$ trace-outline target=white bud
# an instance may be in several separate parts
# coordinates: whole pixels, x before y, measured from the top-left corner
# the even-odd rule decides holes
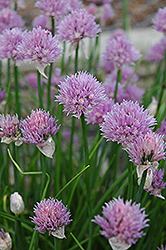
[[[9,234],[10,233],[5,233],[3,229],[1,229],[0,234],[0,250],[10,250],[12,247],[12,240]]]
[[[18,192],[13,193],[10,197],[10,208],[13,213],[17,215],[21,214],[24,210],[24,203],[22,198],[21,195],[18,194]]]

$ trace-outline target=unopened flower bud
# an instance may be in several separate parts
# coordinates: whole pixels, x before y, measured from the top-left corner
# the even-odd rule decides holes
[[[13,213],[17,215],[21,214],[24,210],[24,203],[22,198],[21,195],[18,194],[18,192],[13,193],[10,197],[10,208]]]
[[[5,233],[5,232],[1,227],[0,234],[0,249],[3,250],[10,250],[12,247],[12,240],[9,234],[10,233]]]

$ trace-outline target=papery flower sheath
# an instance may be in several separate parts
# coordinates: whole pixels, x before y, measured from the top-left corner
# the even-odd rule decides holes
[[[34,210],[35,216],[33,217],[29,217],[31,218],[33,223],[37,225],[34,229],[38,231],[40,233],[45,234],[46,232],[47,231],[55,237],[62,239],[65,238],[64,229],[71,221],[70,216],[71,216],[70,211],[67,211],[67,207],[63,205],[62,201],[59,201],[52,198],[48,198],[50,199],[45,199],[40,202],[36,202],[38,203],[34,206]]]
[[[0,234],[0,249],[3,250],[8,250],[12,249],[12,240],[9,233],[4,231],[3,227],[2,229],[1,227]]]
[[[108,239],[113,249],[119,249],[118,247],[122,246],[121,247],[120,249],[128,249],[131,245],[137,243],[138,239],[145,235],[142,230],[149,225],[146,223],[150,220],[146,218],[147,216],[145,213],[144,208],[140,208],[140,204],[132,203],[132,200],[124,202],[124,200],[119,197],[117,198],[119,199],[113,198],[115,199],[109,202],[104,204],[106,205],[102,207],[103,209],[102,213],[103,217],[99,215],[95,216],[93,220],[91,220],[100,226],[103,229],[99,232]]]
[[[25,58],[30,59],[30,62],[33,61],[35,62],[35,66],[38,71],[44,76],[46,77],[45,73],[44,75],[44,70],[46,66],[53,62],[58,58],[61,56],[61,52],[62,52],[57,39],[55,36],[53,37],[50,31],[43,29],[40,27],[36,28],[33,28],[33,30],[28,32],[24,39],[23,39],[21,44],[19,46],[19,51],[25,55]]]
[[[74,75],[68,76],[60,83],[59,88],[59,94],[55,96],[56,98],[55,102],[56,101],[60,102],[59,103],[64,105],[64,111],[67,111],[67,116],[71,113],[75,115],[76,117],[80,118],[81,115],[86,113],[87,111],[92,110],[97,105],[98,105],[101,100],[105,99],[105,94],[104,89],[99,81],[89,73],[85,72],[79,72]]]

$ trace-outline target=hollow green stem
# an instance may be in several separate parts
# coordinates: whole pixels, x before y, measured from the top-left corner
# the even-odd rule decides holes
[[[47,110],[49,110],[51,105],[51,81],[52,75],[53,63],[50,63],[49,70],[49,74],[47,88]]]
[[[39,103],[39,107],[42,108],[43,108],[42,92],[41,83],[41,76],[39,71],[37,71],[37,76],[38,90]]]
[[[21,105],[20,107],[19,93],[19,89],[18,74],[18,67],[14,65],[14,74],[15,88],[15,98],[16,112],[17,113],[19,118],[21,117],[21,111],[20,109]]]
[[[128,162],[128,187],[127,198],[128,200],[132,199],[133,185],[133,174],[132,163],[130,162]]]
[[[121,69],[118,69],[117,76],[115,89],[114,96],[114,102],[116,103],[117,96],[118,86],[118,85],[121,80]]]
[[[122,7],[123,13],[123,29],[126,31],[128,31],[129,27],[129,21],[128,6],[128,0],[124,0],[122,1],[123,3],[123,9]]]

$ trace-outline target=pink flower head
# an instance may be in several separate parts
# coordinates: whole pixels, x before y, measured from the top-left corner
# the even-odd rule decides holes
[[[51,31],[51,24],[49,23],[48,16],[44,15],[40,15],[36,17],[35,17],[32,23],[33,27],[38,28],[39,26],[43,29],[45,29]]]
[[[23,28],[24,24],[24,22],[21,17],[21,16],[18,15],[17,12],[14,11],[10,9],[6,8],[5,8],[0,11],[0,33],[5,29],[11,29],[15,27],[22,28]]]
[[[0,9],[6,8],[10,8],[11,2],[11,0],[0,0]]]
[[[104,122],[101,126],[101,130],[104,135],[105,139],[106,137],[108,141],[117,141],[118,143],[122,143],[124,146],[129,144],[133,141],[136,140],[139,135],[143,135],[152,130],[152,126],[156,125],[156,120],[153,115],[149,114],[147,108],[145,111],[142,105],[141,108],[137,102],[129,101],[124,100],[121,104],[116,103],[112,106],[111,111],[107,113],[108,114],[104,116]]]
[[[1,103],[4,99],[5,100],[6,95],[5,90],[0,89],[0,101]]]
[[[31,143],[35,145],[44,143],[48,138],[50,136],[54,136],[58,131],[60,126],[57,126],[57,124],[58,120],[57,120],[51,116],[50,118],[49,110],[47,113],[45,110],[37,109],[36,111],[32,110],[31,113],[31,115],[24,119],[20,121],[19,127],[23,136],[22,141],[26,143]]]
[[[48,198],[50,199],[46,199],[42,200],[39,204],[37,201],[37,205],[34,206],[34,210],[35,216],[33,217],[29,217],[31,218],[33,223],[37,225],[34,229],[38,231],[40,233],[45,234],[48,229],[49,233],[56,237],[61,238],[65,238],[64,231],[64,227],[68,225],[71,221],[70,217],[71,215],[69,210],[67,213],[67,207],[63,205],[64,204],[60,201],[56,200],[52,198]]]
[[[133,142],[129,145],[125,149],[128,153],[131,160],[135,165],[148,165],[154,162],[157,162],[161,160],[161,159],[165,159],[165,155],[166,153],[165,151],[166,145],[164,144],[163,137],[162,135],[150,131],[143,135],[138,136]]]
[[[148,52],[147,55],[149,61],[154,61],[159,62],[164,58],[164,54],[166,50],[166,39],[164,36],[160,41],[151,47]]]
[[[161,190],[165,189],[166,183],[166,182],[161,182],[163,181],[164,173],[164,169],[156,169],[153,173],[153,177],[151,185],[148,189],[144,189],[149,192],[150,192],[150,195],[154,195],[160,198],[165,199],[161,194]]]
[[[116,99],[118,103],[120,103],[124,100],[126,100],[130,101],[130,100],[135,102],[136,101],[141,102],[141,99],[143,95],[145,92],[145,90],[143,89],[138,88],[136,85],[129,84],[126,89],[124,89],[125,85],[124,83],[118,85],[117,95],[117,99]],[[109,98],[113,98],[114,96],[115,88],[116,84],[115,80],[114,82],[110,82],[109,78],[108,80],[107,78],[105,83],[104,81],[103,88],[104,86],[106,94]]]
[[[23,39],[26,35],[27,34],[25,30],[24,33],[21,28],[16,28],[18,27],[10,29],[5,29],[0,36],[0,59],[4,59],[9,58],[13,59],[14,63],[18,63],[19,61],[24,59],[24,54],[19,52],[19,46],[21,43]]]
[[[166,34],[166,7],[162,8],[159,8],[155,16],[152,20],[153,25],[154,29],[157,29],[155,30],[160,31]]]
[[[63,41],[73,42],[73,43],[77,44],[79,41],[85,37],[92,38],[98,36],[98,33],[102,31],[101,30],[95,21],[95,17],[90,14],[84,9],[76,9],[78,10],[74,10],[63,19],[59,24],[57,28],[58,29],[59,39]]]
[[[41,12],[45,15],[52,17],[57,20],[68,13],[70,9],[70,5],[68,0],[38,0],[35,5],[37,7],[41,10],[43,11]]]
[[[0,133],[1,143],[3,142],[7,144],[10,144],[12,142],[16,142],[17,147],[18,146],[21,145],[20,140],[19,122],[18,116],[17,114],[12,116],[8,114],[6,116],[3,114],[1,115],[0,113]]]
[[[88,110],[92,110],[102,99],[105,99],[105,95],[104,88],[102,87],[100,82],[90,74],[86,72],[79,72],[74,75],[69,76],[61,82],[59,91],[59,95],[55,96],[57,100],[60,104],[64,104],[64,111],[67,111],[67,115],[71,113],[72,113],[79,118],[83,114],[81,113],[85,114]]]
[[[166,143],[166,119],[163,119],[161,123],[160,128],[159,127],[156,131],[156,133],[160,134],[164,136],[164,138],[163,138]]]
[[[79,9],[83,8],[83,4],[81,0],[69,0],[70,5],[70,9],[73,10]]]
[[[33,90],[36,90],[37,88],[37,76],[36,72],[31,72],[25,75],[25,79],[29,85]]]
[[[121,32],[120,34],[119,31],[116,35],[116,33],[112,36],[110,38],[107,43],[106,49],[104,53],[101,56],[101,60],[105,62],[107,62],[114,65],[115,66],[121,67],[126,64],[134,65],[135,63],[135,61],[139,60],[141,57],[141,55],[139,51],[135,49],[134,48],[132,44],[129,40],[127,36],[123,33]]]
[[[103,209],[102,213],[103,217],[99,215],[95,216],[93,220],[92,221],[99,225],[102,229],[100,233],[107,238],[111,243],[111,239],[115,239],[116,237],[117,242],[131,246],[131,244],[135,244],[139,238],[140,238],[144,235],[145,235],[142,230],[146,227],[148,227],[147,221],[148,223],[149,219],[146,219],[147,215],[145,213],[144,208],[140,208],[140,204],[132,203],[132,200],[124,202],[119,196],[118,199],[114,198],[114,200],[109,202],[104,204],[106,205],[102,207]]]
[[[52,37],[52,35],[50,31],[42,29],[43,28],[39,27],[37,28],[33,28],[33,30],[27,33],[20,46],[19,47],[20,52],[24,54],[26,58],[36,63],[36,67],[43,76],[45,76],[44,72],[44,68],[48,65],[53,62],[59,57],[61,56],[61,50],[59,46],[59,43],[56,37]]]
[[[110,112],[112,107],[114,103],[114,100],[112,99],[103,99],[105,100],[101,100],[101,102],[95,107],[94,108],[92,111],[86,113],[86,120],[88,124],[90,123],[94,124],[96,123],[100,125],[104,122],[104,115],[106,115],[108,111],[109,112]]]

